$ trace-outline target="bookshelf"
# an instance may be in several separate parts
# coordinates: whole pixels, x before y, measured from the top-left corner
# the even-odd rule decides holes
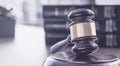
[[[97,35],[98,38],[96,42],[97,42],[100,47],[112,47],[119,48],[120,46],[120,33],[119,35],[120,31],[120,4],[119,6],[118,2],[116,6],[115,3],[111,3],[110,5],[105,3],[102,5],[103,4],[99,3],[99,0],[96,0],[94,6],[93,4],[81,5],[43,5],[43,12],[44,22],[44,26],[46,34],[46,44],[51,44],[51,45],[66,38],[69,33],[69,30],[66,25],[67,25],[68,20],[67,19],[67,14],[72,10],[80,8],[85,8],[92,9],[95,13],[95,17],[94,19],[96,23],[96,27]]]

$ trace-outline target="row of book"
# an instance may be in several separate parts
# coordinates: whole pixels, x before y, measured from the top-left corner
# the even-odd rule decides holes
[[[95,13],[96,20],[97,19],[105,18],[103,19],[110,18],[115,18],[120,17],[120,7],[118,6],[94,6],[94,9],[92,6],[88,5],[84,6],[42,6],[44,7],[43,10],[43,16],[46,17],[52,17],[50,16],[58,17],[63,16],[61,17],[67,16],[69,12],[75,9],[84,8],[92,9]]]
[[[115,19],[117,20],[113,19],[107,19],[105,20],[97,20],[96,23],[96,29],[98,32],[102,32],[113,33],[118,32],[118,30],[120,27],[120,26],[118,26],[120,20]]]
[[[91,6],[43,6],[43,15],[45,18],[49,17],[47,18],[54,17],[54,18],[61,17],[62,15],[63,18],[68,15],[69,12],[75,9],[82,8],[87,8],[91,9]]]
[[[120,47],[120,39],[119,41],[120,37],[118,34],[107,34],[101,35],[100,33],[97,37],[96,43],[101,47],[116,47],[116,48]]]

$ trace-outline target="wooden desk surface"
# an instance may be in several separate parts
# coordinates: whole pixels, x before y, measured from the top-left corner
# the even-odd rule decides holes
[[[38,27],[30,26],[20,25],[16,25],[15,39],[14,37],[14,39],[8,38],[1,38],[0,41],[0,66],[42,66],[43,61],[44,61],[48,54],[47,55],[47,50],[45,45],[44,30],[42,28]],[[100,48],[97,52],[97,53],[106,54],[112,54],[118,56],[120,59],[120,49],[110,48]]]

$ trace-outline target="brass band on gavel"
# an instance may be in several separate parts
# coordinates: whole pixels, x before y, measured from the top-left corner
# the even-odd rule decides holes
[[[96,30],[95,23],[93,22],[81,22],[83,23],[74,24],[70,26],[70,27],[71,38],[72,40],[79,37],[92,36],[96,36]]]

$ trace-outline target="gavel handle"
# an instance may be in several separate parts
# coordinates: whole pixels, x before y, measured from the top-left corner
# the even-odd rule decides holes
[[[68,35],[67,39],[61,41],[53,45],[50,49],[50,53],[52,54],[57,52],[63,48],[64,47],[72,43],[69,41],[69,37]]]

